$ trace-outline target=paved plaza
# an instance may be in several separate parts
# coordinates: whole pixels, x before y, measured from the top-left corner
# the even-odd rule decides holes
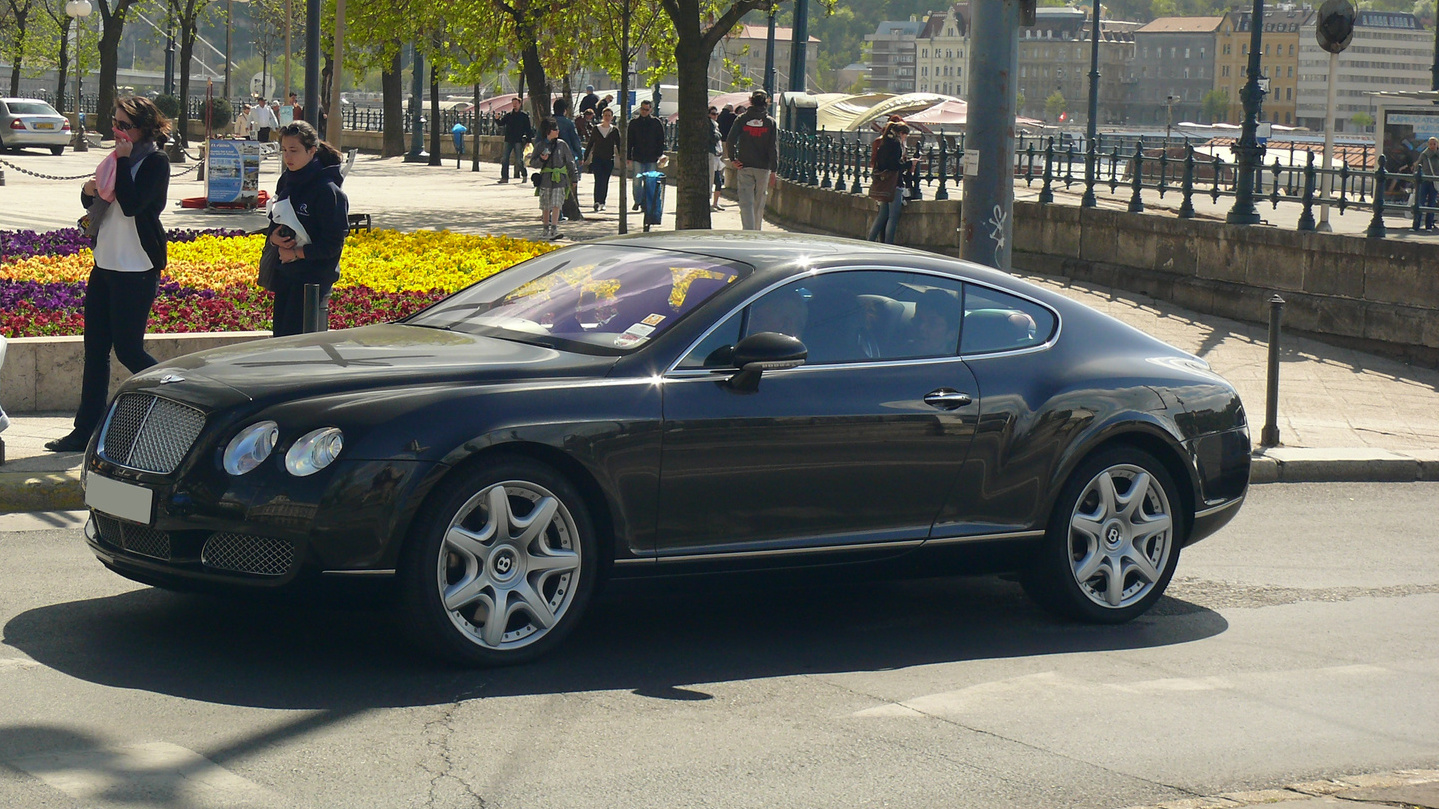
[[[1432,468],[1439,464],[1439,372],[1312,340],[1286,337],[1283,345],[1278,425],[1283,446],[1293,458],[1313,456],[1377,460],[1407,459]],[[405,230],[446,228],[461,232],[539,238],[542,228],[532,186],[516,181],[498,185],[498,165],[484,163],[474,173],[467,158],[457,169],[453,159],[440,167],[404,163],[401,159],[359,155],[345,184],[353,213],[370,213],[374,227]],[[1148,297],[1066,279],[1033,277],[1036,282],[1066,294],[1205,359],[1238,387],[1249,412],[1256,444],[1264,416],[1267,350],[1265,326],[1198,314]],[[79,180],[48,180],[4,167],[6,185],[0,188],[0,229],[49,229],[73,226],[79,211]],[[67,414],[25,414],[4,435],[9,461],[4,472],[59,471],[76,467],[78,456],[45,457],[40,444],[69,430]],[[264,226],[263,214],[179,209],[179,199],[203,195],[205,185],[186,173],[172,180],[170,195],[175,204],[163,217],[174,228],[228,227],[255,230]],[[581,183],[580,201],[586,221],[563,223],[567,241],[598,238],[618,232],[618,179],[612,180],[607,213],[590,214],[593,179],[587,176]],[[28,171],[59,177],[85,174],[105,151],[55,157],[37,152],[4,155],[3,159]],[[1331,218],[1338,232],[1362,232],[1369,220],[1361,211]],[[737,207],[727,199],[726,211],[712,215],[716,229],[738,229]],[[1155,216],[1172,216],[1180,200],[1172,193],[1148,206]],[[273,189],[280,163],[273,157],[263,162],[261,187]],[[674,228],[673,188],[667,196],[663,229]],[[1057,204],[1078,204],[1077,190],[1056,195]],[[1033,198],[1039,187],[1020,184],[1017,196]],[[1223,206],[1208,205],[1200,215],[1221,217]],[[630,232],[642,231],[639,215],[630,215]],[[1279,214],[1298,216],[1297,206],[1280,206]],[[1398,238],[1434,238],[1395,229]],[[1121,205],[1121,200],[1101,196],[1101,205]],[[785,231],[783,224],[770,222],[765,229]],[[1266,203],[1261,212],[1275,216]]]

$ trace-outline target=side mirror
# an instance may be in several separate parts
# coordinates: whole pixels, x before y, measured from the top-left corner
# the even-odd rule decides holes
[[[752,393],[757,391],[760,377],[763,371],[779,370],[797,367],[803,364],[807,357],[807,350],[803,343],[794,337],[774,332],[762,332],[745,337],[733,349],[732,364],[741,370],[725,382],[727,387],[740,393]]]

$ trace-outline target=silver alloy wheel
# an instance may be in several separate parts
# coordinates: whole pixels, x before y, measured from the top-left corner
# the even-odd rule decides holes
[[[1111,609],[1124,608],[1144,598],[1159,582],[1173,552],[1173,514],[1163,485],[1147,469],[1131,464],[1118,464],[1103,470],[1088,483],[1079,498],[1070,518],[1069,543],[1071,570],[1082,592],[1097,605]]]
[[[573,602],[583,562],[578,530],[567,506],[550,491],[533,482],[513,480],[497,483],[470,497],[450,521],[437,560],[438,585],[442,602],[451,622],[474,644],[493,650],[514,650],[536,642],[561,621]]]

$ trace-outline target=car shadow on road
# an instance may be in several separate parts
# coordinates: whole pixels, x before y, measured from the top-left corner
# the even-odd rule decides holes
[[[4,642],[56,671],[93,683],[221,704],[282,709],[325,709],[346,713],[374,708],[442,704],[475,698],[619,689],[661,699],[708,699],[704,683],[835,672],[878,671],[957,661],[1146,648],[1198,641],[1224,632],[1229,624],[1218,612],[1176,599],[1164,598],[1145,616],[1121,626],[1091,626],[1056,621],[1032,605],[1018,585],[992,576],[901,581],[827,582],[793,585],[701,579],[616,583],[600,595],[572,637],[538,662],[509,668],[470,671],[435,662],[406,642],[408,633],[390,605],[373,599],[323,604],[224,599],[141,589],[114,596],[50,605],[18,614],[4,628]]]

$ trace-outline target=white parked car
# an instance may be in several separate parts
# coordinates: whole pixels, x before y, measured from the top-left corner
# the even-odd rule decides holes
[[[11,149],[29,147],[49,148],[54,155],[60,155],[72,140],[71,122],[43,100],[20,98],[0,98],[0,152]]]

